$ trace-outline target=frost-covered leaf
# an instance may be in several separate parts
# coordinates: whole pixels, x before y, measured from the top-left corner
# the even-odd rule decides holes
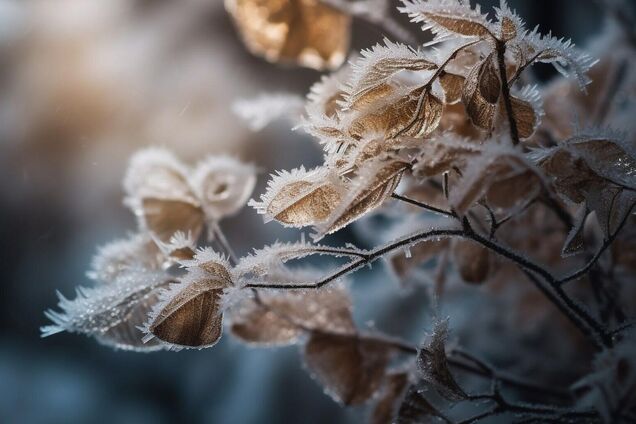
[[[188,169],[166,150],[156,149],[145,149],[135,154],[131,160],[124,181],[126,196],[125,202],[139,218],[141,227],[148,230],[162,241],[168,241],[176,231],[193,234],[196,239],[203,228],[204,214],[196,197],[188,182]]]
[[[144,234],[134,234],[125,239],[116,240],[98,248],[98,250],[91,262],[91,267],[87,273],[88,277],[102,283],[110,283],[114,281],[121,275],[127,271],[134,269],[141,269],[156,270],[160,268],[162,262],[161,253],[157,248],[150,237]]]
[[[408,388],[405,396],[398,410],[397,418],[394,423],[401,424],[415,424],[432,421],[436,417],[443,417],[440,411],[428,401],[424,395],[424,390],[419,389],[414,384]]]
[[[462,280],[468,283],[477,284],[483,283],[488,277],[490,269],[490,258],[489,251],[482,246],[469,240],[456,240],[453,244],[452,251],[454,260]]]
[[[232,106],[233,112],[246,122],[249,128],[253,131],[260,131],[275,121],[286,119],[292,122],[298,122],[304,108],[304,99],[296,94],[278,93],[262,94],[256,98],[237,100]]]
[[[161,271],[128,270],[118,275],[115,280],[107,284],[103,284],[90,288],[77,288],[77,297],[73,300],[69,300],[58,294],[60,299],[59,306],[63,312],[48,311],[44,313],[54,324],[42,327],[42,335],[47,336],[64,331],[83,334],[95,337],[103,343],[122,349],[145,351],[160,348],[157,342],[144,346],[142,342],[143,335],[141,331],[135,332],[135,326],[140,324],[140,320],[157,299],[158,291],[166,287],[172,279]]]
[[[350,29],[350,17],[334,8],[312,0],[225,0],[226,8],[232,17],[245,44],[252,53],[272,62],[291,62],[303,66],[318,69],[334,69],[341,65],[345,58],[349,47]]]
[[[177,232],[172,236],[168,242],[163,242],[157,239],[155,242],[158,247],[167,259],[172,262],[176,262],[193,259],[196,248],[196,243],[191,234],[187,235],[181,232]]]
[[[256,171],[254,166],[242,162],[234,158],[223,156],[210,156],[197,165],[189,180],[203,208],[208,219],[216,220],[236,214],[246,203],[254,188],[256,181]]]
[[[231,310],[230,327],[233,335],[244,341],[249,343],[271,345],[283,345],[295,343],[302,334],[309,329],[319,330],[342,334],[351,334],[355,332],[355,327],[351,314],[352,305],[344,289],[325,288],[303,292],[280,293],[260,291],[257,299],[248,299],[236,308]]]
[[[564,243],[562,254],[563,257],[574,255],[581,252],[584,247],[584,230],[586,219],[588,216],[589,212],[586,204],[581,204],[575,214],[573,224]]]
[[[350,137],[359,140],[369,134],[382,134],[387,138],[392,138],[400,135],[421,138],[425,137],[437,129],[443,112],[443,102],[426,87],[421,87],[413,90],[406,88],[399,89],[386,96],[382,96],[370,105],[365,105],[364,109],[351,114],[349,121],[343,123]]]
[[[307,171],[301,167],[290,172],[281,171],[269,181],[266,193],[261,196],[261,202],[251,200],[249,205],[255,208],[259,214],[263,214],[266,221],[275,220],[286,226],[293,227],[301,227],[319,224],[328,218],[341,199],[342,189],[336,176],[328,168],[317,168]]]
[[[499,7],[495,7],[496,17],[497,22],[496,26],[497,28],[494,32],[502,42],[508,42],[520,36],[524,36],[526,32],[524,23],[522,19],[508,7],[507,2],[508,1],[502,0]]]
[[[445,346],[448,333],[448,322],[444,321],[436,324],[430,342],[419,352],[417,360],[418,369],[423,379],[433,385],[440,395],[451,401],[457,401],[466,399],[467,395],[458,384],[450,371],[446,354]]]
[[[455,168],[464,168],[468,160],[479,155],[483,149],[479,144],[474,143],[445,134],[428,140],[419,147],[420,152],[413,168],[413,173],[419,177],[433,177]]]
[[[506,146],[490,143],[480,156],[471,162],[463,172],[463,177],[450,194],[450,202],[458,213],[463,214],[476,202],[485,196],[488,204],[498,209],[507,210],[523,204],[536,196],[542,187],[543,177],[541,172],[517,150]]]
[[[511,104],[520,139],[526,139],[531,137],[540,124],[540,118],[543,114],[541,107],[540,97],[536,88],[527,86],[516,96],[510,96]]]
[[[356,108],[359,102],[366,104],[370,103],[369,99],[375,99],[387,94],[386,88],[390,86],[391,78],[402,71],[413,71],[432,70],[437,68],[436,64],[426,59],[418,52],[407,46],[384,39],[384,45],[378,44],[372,48],[361,52],[361,58],[354,62],[352,69],[352,76],[348,84],[347,103],[349,108]]]
[[[493,53],[473,68],[466,79],[462,94],[462,100],[466,108],[466,110],[474,125],[478,127],[489,131],[492,130],[499,100],[501,91],[501,83],[496,63],[494,53]]]
[[[324,387],[325,391],[337,401],[346,405],[357,405],[366,402],[380,387],[383,379],[386,367],[390,357],[390,350],[385,344],[353,335],[341,335],[313,332],[305,346],[305,363],[314,378]]]
[[[408,168],[409,164],[400,160],[386,160],[380,159],[369,161],[360,168],[355,179],[347,186],[348,190],[324,222],[315,226],[318,239],[327,234],[332,234],[380,206],[393,192],[398,185],[404,171]]]
[[[372,412],[371,421],[372,424],[389,424],[393,423],[404,395],[409,383],[409,378],[407,373],[403,372],[398,372],[387,375],[385,379],[384,387],[376,404]]]
[[[586,53],[577,49],[571,40],[559,39],[550,34],[543,36],[536,31],[524,37],[518,47],[522,61],[519,66],[526,66],[534,61],[552,64],[557,70],[565,76],[575,78],[583,91],[590,82],[587,72],[598,62]]]
[[[178,284],[173,284],[167,289],[161,293],[160,302],[155,305],[144,328],[146,335],[143,341],[150,341],[156,338],[164,342],[178,347],[195,348],[211,347],[221,338],[222,328],[222,313],[220,300],[224,290],[232,285],[231,277],[228,271],[228,266],[225,260],[210,249],[205,249],[197,252],[193,260],[184,262],[189,272]]]
[[[442,72],[439,78],[439,81],[444,91],[445,95],[445,104],[451,105],[460,102],[462,97],[462,93],[463,87],[465,83],[465,79],[463,76],[447,72]]]
[[[486,16],[481,13],[479,4],[473,9],[468,0],[402,0],[403,6],[399,8],[400,11],[407,14],[411,18],[412,22],[422,22],[424,30],[431,30],[436,34],[441,36],[452,34],[463,36],[486,38],[492,36],[490,29],[491,25]]]

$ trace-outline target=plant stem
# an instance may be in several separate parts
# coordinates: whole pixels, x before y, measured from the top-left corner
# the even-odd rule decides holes
[[[501,92],[503,99],[510,128],[511,137],[514,145],[518,145],[520,142],[519,133],[516,120],[512,106],[509,83],[506,69],[505,58],[506,46],[505,42],[497,40],[496,47],[498,62],[501,84]]]

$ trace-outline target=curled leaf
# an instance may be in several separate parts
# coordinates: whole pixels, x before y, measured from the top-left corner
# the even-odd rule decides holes
[[[318,168],[307,171],[302,167],[289,172],[285,171],[277,173],[268,184],[267,192],[261,196],[261,202],[252,201],[248,204],[256,209],[258,213],[264,215],[266,221],[275,220],[286,226],[295,227],[301,227],[320,223],[327,219],[341,199],[341,190],[336,179],[327,168]]]
[[[501,90],[501,85],[495,60],[494,53],[492,53],[484,60],[473,68],[466,79],[463,90],[462,97],[466,110],[474,125],[485,130],[492,130],[498,102]]]
[[[223,259],[209,249],[200,251],[195,255],[195,259],[185,263],[188,267],[188,273],[180,283],[172,285],[161,294],[161,302],[154,306],[145,327],[147,335],[143,340],[148,341],[156,338],[166,343],[180,347],[199,348],[208,347],[213,345],[221,338],[222,328],[221,296],[224,289],[232,285],[231,278],[227,270],[227,265]]]
[[[424,395],[424,391],[419,389],[414,384],[408,388],[405,396],[399,408],[396,421],[395,422],[399,424],[415,424],[429,421],[434,417],[444,418],[440,411],[428,401]]]
[[[444,91],[445,95],[445,104],[450,105],[454,104],[461,101],[462,95],[462,90],[466,79],[462,76],[447,72],[442,72],[439,78],[439,81]]]
[[[440,395],[451,401],[465,400],[467,396],[455,380],[449,368],[445,348],[448,331],[448,321],[437,323],[429,344],[424,348],[420,350],[417,360],[418,369],[421,374],[422,378],[432,384]]]
[[[375,341],[362,338],[356,335],[338,335],[313,332],[305,347],[305,362],[312,375],[335,400],[346,405],[357,405],[365,402],[380,388],[390,353],[386,345]]]

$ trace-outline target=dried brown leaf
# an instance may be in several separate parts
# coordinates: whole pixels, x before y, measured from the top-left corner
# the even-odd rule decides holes
[[[520,138],[525,139],[531,137],[534,132],[538,122],[538,118],[533,106],[530,102],[511,96],[511,103],[513,112]]]
[[[500,22],[501,26],[500,39],[505,42],[509,41],[513,39],[517,36],[518,31],[516,23],[508,16],[504,16]]]
[[[488,277],[490,269],[490,258],[488,250],[476,243],[469,240],[455,240],[452,250],[454,259],[461,277],[465,282],[475,284],[483,283]]]
[[[373,410],[371,421],[372,424],[389,424],[393,423],[398,411],[402,399],[409,383],[408,373],[394,373],[387,376],[382,393]]]
[[[198,205],[182,201],[156,198],[146,198],[142,200],[142,207],[141,211],[144,222],[148,229],[162,241],[167,242],[177,232],[189,233],[198,237],[202,230],[205,218],[203,211]]]
[[[355,327],[351,313],[352,305],[345,291],[337,289],[325,289],[303,293],[277,294],[261,292],[257,301],[250,299],[243,304],[236,310],[232,311],[231,323],[231,330],[234,335],[245,342],[259,344],[276,345],[294,344],[306,329],[314,329],[343,334],[351,334],[355,332]]]
[[[356,405],[366,402],[378,390],[381,385],[390,355],[390,351],[385,344],[353,335],[337,335],[313,332],[305,347],[305,362],[312,375],[335,400],[346,405]]]
[[[462,100],[466,108],[466,110],[474,125],[478,127],[489,131],[492,130],[498,102],[501,90],[501,85],[495,60],[494,53],[492,53],[484,60],[473,68],[466,79],[462,94]]]
[[[462,92],[465,81],[464,76],[453,74],[454,73],[442,72],[439,78],[439,81],[445,93],[445,104],[450,105],[460,102],[462,98]]]
[[[345,58],[348,50],[350,34],[351,17],[315,0],[225,0],[226,8],[232,17],[246,45],[251,52],[272,62],[290,62],[317,69],[334,69],[341,65]]]
[[[423,14],[428,20],[453,33],[465,36],[487,37],[491,34],[488,28],[481,22],[458,16],[448,14],[440,13],[423,12]]]

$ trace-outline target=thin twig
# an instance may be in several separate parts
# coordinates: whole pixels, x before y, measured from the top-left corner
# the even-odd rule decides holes
[[[395,199],[427,210],[441,215],[448,216],[453,218],[457,218],[457,215],[453,212],[444,210],[418,201],[404,196],[394,193],[390,196]]]

